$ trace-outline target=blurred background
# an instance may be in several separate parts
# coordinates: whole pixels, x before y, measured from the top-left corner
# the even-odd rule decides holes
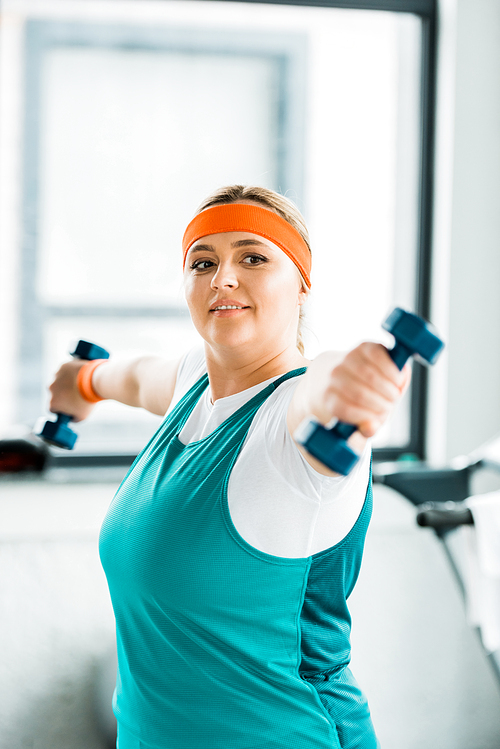
[[[48,405],[47,385],[79,337],[97,342],[119,358],[151,353],[175,358],[199,343],[183,298],[180,248],[183,231],[201,201],[217,187],[235,183],[267,186],[291,198],[304,214],[313,243],[313,290],[306,309],[306,357],[328,349],[347,350],[366,338],[391,343],[379,325],[395,304],[433,320],[448,346],[432,373],[416,363],[411,387],[394,416],[374,440],[375,460],[443,466],[459,456],[469,456],[500,431],[500,3],[496,0],[426,0],[243,2],[224,0],[2,0],[0,18],[0,440],[24,440]],[[0,478],[0,749],[101,749],[113,743],[112,693],[114,621],[97,553],[98,528],[122,476],[162,419],[108,400],[78,427],[79,439],[72,453],[51,447],[43,471],[11,471]],[[416,527],[414,507],[399,492],[377,484],[374,516],[360,582],[352,598],[354,669],[369,698],[384,749],[500,749],[500,681],[466,615],[459,588],[436,534]],[[469,493],[498,489],[500,475],[490,466],[470,478]]]

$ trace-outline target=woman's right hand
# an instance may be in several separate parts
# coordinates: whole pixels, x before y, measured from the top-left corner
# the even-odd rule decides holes
[[[51,398],[49,404],[49,410],[54,413],[63,413],[71,416],[73,421],[78,422],[83,420],[89,416],[95,405],[89,402],[82,397],[77,386],[77,378],[80,368],[87,363],[79,359],[73,359],[60,367],[55,376],[53,381],[48,388],[51,394]]]

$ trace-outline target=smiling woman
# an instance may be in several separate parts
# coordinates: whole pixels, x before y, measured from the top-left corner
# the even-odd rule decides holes
[[[165,416],[163,423],[136,460],[118,490],[101,529],[100,550],[117,621],[118,681],[113,704],[119,727],[118,749],[175,747],[180,749],[260,746],[278,749],[329,749],[333,746],[373,749],[378,746],[365,697],[348,669],[350,617],[346,602],[358,576],[372,504],[369,438],[379,429],[409,383],[409,372],[399,372],[382,345],[364,342],[344,357],[330,350],[309,363],[297,347],[298,314],[310,288],[311,253],[300,214],[285,198],[268,190],[235,186],[223,189],[205,203],[186,229],[183,244],[185,294],[191,317],[204,343],[175,362],[146,357],[128,363],[105,361],[92,371],[90,386],[100,398],[112,398]],[[335,418],[357,425],[359,432],[350,439],[363,457],[348,477],[337,476],[305,452],[292,437],[300,421],[311,414],[324,424]],[[70,362],[61,368],[52,387],[51,407],[84,418],[93,407],[78,390],[78,373],[89,364]]]
[[[227,367],[227,347],[231,348],[231,360],[235,363],[248,360],[248,348],[252,349],[254,365],[246,378],[231,383],[214,373],[217,382],[221,382],[221,389],[213,394],[215,398],[227,396],[256,384],[262,377],[266,379],[293,366],[304,366],[307,362],[296,348],[299,311],[307,296],[310,267],[310,251],[300,236],[286,221],[269,209],[247,200],[207,208],[198,214],[189,225],[184,235],[185,293],[195,327],[209,346],[213,367],[220,358],[222,367]],[[230,320],[238,318],[238,325],[218,325],[217,320]],[[224,357],[219,355],[224,348]]]
[[[217,190],[204,200],[198,209],[197,216],[216,206],[243,204],[260,206],[275,214],[275,219],[271,216],[265,216],[266,231],[265,235],[268,239],[273,238],[285,253],[289,253],[282,242],[285,235],[290,246],[295,247],[296,255],[296,265],[299,271],[304,289],[310,288],[311,249],[309,235],[304,219],[294,203],[278,193],[260,186],[251,186],[233,185]],[[301,304],[299,311],[299,319],[296,343],[300,354],[304,355],[304,344],[302,335],[303,309]],[[251,225],[254,231],[264,237],[258,218],[254,215],[254,220]],[[195,235],[187,230],[183,241],[185,247],[188,242],[194,241]],[[247,245],[250,241],[257,247],[260,240],[247,238]],[[248,211],[245,219],[250,220]]]

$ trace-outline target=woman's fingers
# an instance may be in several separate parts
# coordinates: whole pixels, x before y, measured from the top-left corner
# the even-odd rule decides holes
[[[348,367],[368,384],[372,384],[377,389],[385,389],[389,398],[395,397],[394,388],[399,392],[406,376],[402,373],[391,359],[388,351],[383,345],[370,342],[366,342],[359,345],[346,356],[345,362]]]
[[[49,410],[54,413],[65,413],[72,416],[75,423],[84,419],[90,414],[94,406],[81,397],[77,385],[77,379],[78,371],[85,362],[78,360],[73,360],[62,365],[54,376],[54,379],[48,388],[51,395],[49,403]]]
[[[351,402],[375,411],[380,411],[391,406],[394,401],[400,396],[400,391],[395,387],[381,378],[375,376],[369,379],[364,379],[364,373],[353,371],[347,366],[338,369],[332,376],[331,385],[331,391]]]
[[[366,437],[373,436],[390,414],[394,406],[408,387],[411,377],[411,369],[408,365],[401,372],[395,365],[384,346],[373,343],[363,343],[347,354],[343,361],[332,370],[328,385],[324,394],[326,411],[342,421],[357,425],[360,432]]]

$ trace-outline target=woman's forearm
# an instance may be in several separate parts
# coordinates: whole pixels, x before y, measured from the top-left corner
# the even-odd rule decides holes
[[[95,369],[92,376],[92,388],[98,396],[104,399],[112,399],[133,407],[140,407],[139,396],[138,366],[141,359],[136,359],[129,361],[115,361],[112,359],[104,362]]]
[[[106,361],[94,371],[92,379],[92,386],[97,395],[106,399],[112,399],[133,407],[139,407],[159,415],[164,415],[169,405],[173,395],[179,362],[152,356],[143,356],[130,361]]]
[[[92,373],[91,387],[95,394],[104,399],[112,399],[133,407],[139,407],[158,415],[164,415],[170,404],[174,391],[179,361],[169,361],[159,357],[145,356],[126,361],[110,359],[97,366]],[[79,371],[86,364],[81,360],[74,359],[61,366],[49,388],[51,395],[49,407],[53,413],[65,413],[71,415],[75,421],[80,421],[88,417],[96,405],[88,401],[79,389],[77,381]]]

